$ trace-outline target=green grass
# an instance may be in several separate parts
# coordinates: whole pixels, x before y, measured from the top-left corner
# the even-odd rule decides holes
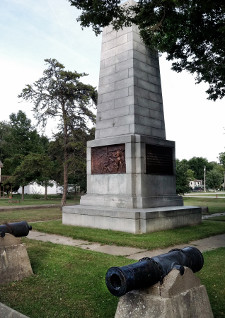
[[[205,264],[204,264],[203,268],[197,275],[201,280],[201,281],[206,287],[214,315],[214,318],[221,318],[225,317],[225,272],[222,264],[225,264],[225,248],[221,248],[203,253],[204,257]]]
[[[61,198],[59,197],[50,197],[46,200],[41,196],[38,198],[34,198],[30,195],[26,195],[28,196],[25,196],[24,200],[22,201],[20,196],[16,196],[11,199],[7,198],[1,198],[0,201],[0,206],[15,206],[34,205],[38,205],[55,204],[60,205],[61,203]],[[70,205],[79,204],[80,198],[78,197],[74,199],[73,198],[67,199],[67,205]]]
[[[63,225],[60,219],[57,221],[43,222],[33,223],[32,225],[34,230],[36,230],[48,233],[52,233],[79,239],[87,240],[91,242],[98,242],[104,244],[113,244],[121,246],[130,246],[139,248],[150,249],[161,248],[184,243],[187,243],[193,240],[201,239],[207,237],[214,235],[225,233],[225,222],[211,221],[208,220],[199,225],[168,230],[145,234],[133,234],[109,230],[105,230],[88,228]]]
[[[43,221],[61,219],[62,215],[61,209],[59,208],[41,208],[37,209],[21,210],[13,210],[0,212],[0,224],[6,223],[9,222],[16,222],[25,220],[30,222],[33,221]]]
[[[113,318],[116,310],[118,299],[110,294],[105,285],[105,274],[108,268],[112,266],[122,266],[133,262],[132,261],[121,257],[92,252],[72,247],[34,241],[25,239],[34,275],[19,282],[14,282],[0,287],[0,301],[31,318]],[[225,248],[221,248],[210,252],[204,253],[205,264],[202,270],[198,275],[202,282],[206,286],[215,318],[220,318],[224,317],[225,301],[224,292],[225,271],[221,270],[221,264],[225,264]]]
[[[214,198],[208,198],[204,197],[200,198],[188,197],[183,197],[185,207],[186,206],[190,205],[193,206],[205,206],[209,208],[209,214],[224,212],[225,212],[225,197],[224,199]]]
[[[104,280],[107,269],[112,266],[122,266],[133,261],[120,257],[97,253],[67,246],[63,246],[24,239],[26,243],[33,270],[34,275],[20,282],[15,282],[0,287],[0,301],[32,318],[69,318],[93,318],[97,317],[104,318],[113,318],[115,313],[118,299],[108,292]],[[219,221],[206,220],[201,225],[146,234],[138,235],[120,232],[62,225],[61,221],[55,219],[61,219],[61,212],[59,208],[43,209],[0,212],[0,223],[24,220],[30,221],[49,221],[45,222],[32,223],[33,229],[68,236],[77,239],[81,239],[108,244],[112,244],[150,249],[166,247],[195,240],[217,234],[225,233],[225,226],[224,217]],[[211,252],[204,253],[205,263],[203,270],[198,274],[207,289],[215,318],[225,317],[225,292],[224,288],[225,276],[225,271],[221,270],[221,266],[225,263],[225,247]],[[192,203],[186,205],[198,205]]]
[[[26,240],[27,245],[32,267],[35,275],[20,282],[14,282],[5,286],[0,286],[0,301],[13,308],[32,318],[93,318],[102,317],[113,318],[117,304],[117,298],[111,295],[106,288],[104,280],[107,269],[113,265],[122,265],[129,264],[131,261],[127,259],[83,250],[76,248]]]
[[[128,233],[108,230],[104,230],[80,227],[62,225],[61,218],[62,217],[60,208],[44,208],[42,209],[18,210],[15,211],[11,210],[3,212],[0,212],[0,224],[8,222],[15,222],[25,220],[28,222],[45,221],[45,222],[32,223],[33,229],[44,232],[62,235],[71,237],[75,239],[81,239],[93,242],[98,242],[104,244],[113,244],[123,246],[131,246],[139,248],[150,249],[161,248],[184,243],[214,235],[225,233],[225,222],[213,221],[211,219],[204,221],[201,225],[185,227],[176,229],[146,234],[138,234],[136,235]],[[220,221],[224,221],[224,217],[220,217]]]
[[[221,221],[225,222],[225,216],[218,216],[216,217],[212,217],[208,220],[215,221]]]

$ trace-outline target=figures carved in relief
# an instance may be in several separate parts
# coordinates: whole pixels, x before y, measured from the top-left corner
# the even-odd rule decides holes
[[[118,145],[112,145],[99,147],[95,147],[91,149],[91,170],[92,174],[117,174],[126,173],[125,152],[125,144],[120,144]]]

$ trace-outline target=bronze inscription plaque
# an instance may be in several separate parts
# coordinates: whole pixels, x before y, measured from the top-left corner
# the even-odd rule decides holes
[[[173,148],[169,147],[159,146],[146,144],[146,173],[149,174],[168,175],[172,175],[174,174],[173,167]]]
[[[91,148],[91,173],[94,174],[119,174],[126,173],[125,152],[125,144],[119,144],[117,145],[103,146],[99,147],[95,147]]]

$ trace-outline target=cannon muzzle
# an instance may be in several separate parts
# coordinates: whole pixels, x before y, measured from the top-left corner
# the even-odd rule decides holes
[[[140,289],[150,287],[158,282],[162,282],[164,277],[174,268],[179,270],[182,276],[184,272],[184,266],[188,267],[194,272],[200,271],[203,266],[204,262],[203,255],[197,248],[193,247],[186,247],[182,249],[174,249],[165,254],[159,255],[152,258],[148,258],[148,257],[141,259],[136,263],[121,267],[113,267],[109,268],[106,274],[106,284],[110,292],[115,296],[121,296],[132,290]]]
[[[1,225],[0,226],[0,236],[3,237],[4,237],[6,233],[12,234],[13,236],[18,237],[23,237],[28,235],[30,230],[32,230],[32,226],[30,225],[25,221],[21,221],[21,222],[12,223],[8,223]]]

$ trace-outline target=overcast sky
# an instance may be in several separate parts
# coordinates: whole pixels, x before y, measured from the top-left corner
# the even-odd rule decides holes
[[[41,77],[45,68],[44,59],[49,58],[55,58],[71,71],[85,72],[90,75],[82,80],[97,87],[98,83],[101,42],[101,36],[96,37],[91,29],[82,30],[76,19],[79,14],[78,10],[70,6],[67,0],[0,0],[0,7],[0,89],[1,115],[0,120],[8,120],[11,113],[17,113],[21,108],[34,123],[36,122],[32,119],[32,104],[21,102],[17,97],[26,84],[30,84]],[[178,159],[189,159],[195,156],[206,158],[210,161],[216,161],[220,152],[225,152],[225,99],[215,102],[209,101],[205,92],[207,84],[196,85],[193,75],[185,73],[178,74],[170,70],[170,64],[164,58],[160,58],[161,75],[166,129],[166,136],[168,140],[174,140],[176,144],[176,155]],[[46,133],[50,135],[51,131],[50,127]]]

